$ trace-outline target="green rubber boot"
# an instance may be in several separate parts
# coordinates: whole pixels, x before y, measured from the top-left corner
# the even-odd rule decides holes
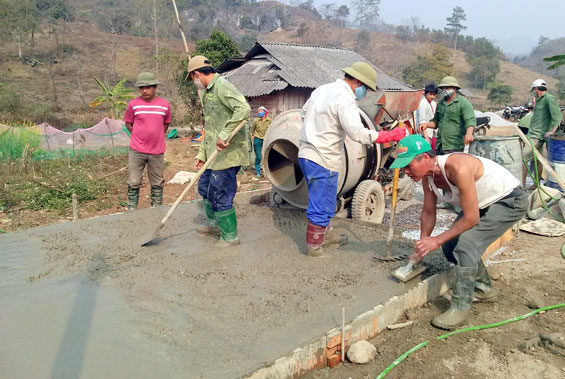
[[[220,240],[217,244],[218,247],[225,247],[237,245],[240,243],[239,239],[237,235],[237,220],[235,210],[233,207],[231,209],[224,211],[219,212],[215,212],[217,223],[221,231],[221,236]]]
[[[163,193],[163,188],[151,188],[150,198],[151,200],[151,208],[157,207],[162,205]]]
[[[486,267],[481,259],[478,264],[478,268],[473,296],[473,301],[479,302],[483,302],[493,300],[497,295],[497,291],[493,287],[491,279]]]
[[[473,298],[473,293],[475,286],[475,279],[477,275],[478,268],[472,267],[464,267],[456,266],[456,278],[453,290],[451,305],[449,309],[443,313],[433,318],[431,322],[433,326],[443,329],[452,330],[465,322],[470,312]]]
[[[212,209],[210,204],[207,199],[203,199],[204,209],[205,207],[205,213],[208,225],[204,226],[200,226],[196,228],[196,232],[203,234],[209,234],[217,236],[220,236],[221,232],[218,226],[215,213]]]
[[[137,209],[138,202],[139,198],[139,188],[128,188],[128,211],[132,211]]]

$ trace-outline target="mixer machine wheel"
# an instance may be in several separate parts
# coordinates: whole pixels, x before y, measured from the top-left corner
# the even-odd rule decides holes
[[[385,199],[384,192],[380,183],[374,180],[364,180],[358,184],[354,192],[354,193],[351,205],[351,215],[353,219],[357,219],[374,223],[381,223],[384,217],[385,205]]]

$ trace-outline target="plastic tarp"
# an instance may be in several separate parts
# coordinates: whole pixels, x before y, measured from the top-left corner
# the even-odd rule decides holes
[[[128,147],[130,142],[130,137],[123,121],[104,118],[102,121],[88,129],[78,129],[72,132],[64,132],[45,123],[38,125],[33,128],[28,128],[29,131],[35,131],[43,136],[40,148],[47,151],[62,149],[79,149],[94,150],[102,148],[110,149],[117,147]]]
[[[495,127],[500,127],[515,126],[518,124],[515,122],[511,122],[504,119],[500,116],[493,112],[482,112],[475,110],[475,116],[478,117],[488,117],[490,118],[489,125]]]

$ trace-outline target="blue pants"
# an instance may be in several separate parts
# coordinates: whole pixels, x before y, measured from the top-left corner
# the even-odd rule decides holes
[[[331,171],[307,159],[299,158],[299,163],[306,180],[308,187],[308,196],[307,217],[310,222],[319,226],[328,226],[335,213],[336,205],[338,178],[338,172]]]
[[[203,198],[208,200],[213,211],[218,212],[229,210],[233,207],[233,200],[237,191],[237,181],[236,176],[240,169],[240,165],[223,170],[205,170],[205,171],[200,178],[198,185],[198,191]]]
[[[255,167],[257,176],[261,175],[260,174],[261,153],[262,148],[263,144],[263,139],[258,138],[254,137],[253,141],[253,145],[255,154]]]

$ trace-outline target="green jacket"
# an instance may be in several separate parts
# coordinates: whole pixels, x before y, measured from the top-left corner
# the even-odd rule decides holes
[[[216,142],[218,138],[226,141],[231,133],[240,122],[249,118],[250,107],[242,94],[237,90],[235,86],[216,73],[214,77],[203,93],[202,100],[205,123],[204,139],[200,146],[197,158],[205,162],[213,153],[216,149]],[[210,164],[209,169],[218,170],[224,170],[232,167],[249,165],[247,129],[243,127],[233,138],[228,148],[220,152],[214,163]]]
[[[531,121],[533,115],[532,111],[521,118],[518,124],[519,127],[528,128],[530,127]]]
[[[543,141],[545,140],[545,133],[561,123],[562,117],[559,107],[554,97],[550,94],[546,93],[537,99],[530,124],[528,135],[530,138],[534,138]]]
[[[468,127],[472,126],[476,126],[476,119],[473,107],[469,101],[458,93],[455,97],[448,105],[443,99],[438,105],[433,120],[437,129],[437,136],[436,149],[464,151],[464,136]]]
[[[261,117],[257,117],[253,120],[252,129],[252,135],[257,138],[264,139],[266,131],[271,123],[271,118],[267,117],[266,117],[264,121]]]

